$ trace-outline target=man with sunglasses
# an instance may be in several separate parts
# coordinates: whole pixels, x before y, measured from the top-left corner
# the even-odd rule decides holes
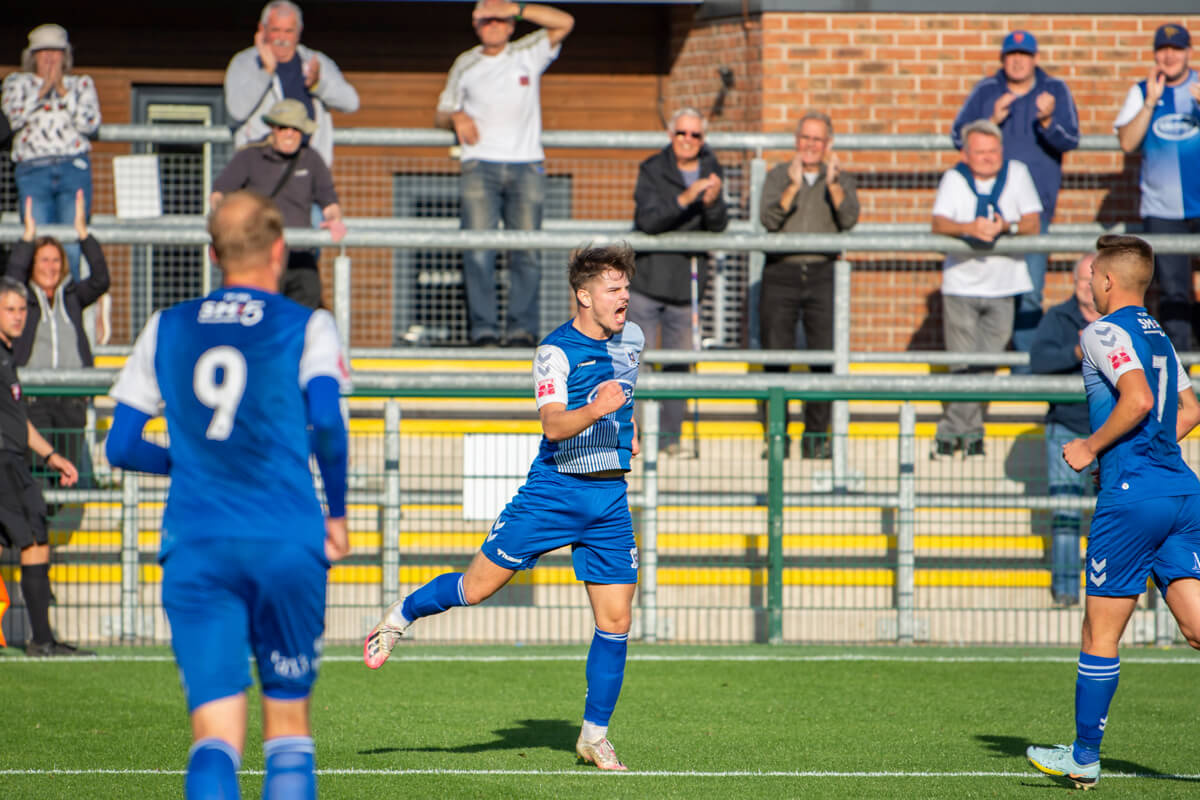
[[[507,230],[538,230],[541,226],[545,187],[544,153],[541,145],[540,76],[559,55],[561,43],[574,27],[573,16],[549,6],[493,0],[483,0],[475,5],[471,21],[481,44],[459,55],[452,67],[437,106],[434,125],[454,131],[461,145],[461,228],[465,230],[494,230],[502,218]],[[470,342],[477,346],[495,346],[501,342],[495,275],[496,250],[467,250],[462,256]],[[509,284],[504,343],[510,346],[531,347],[537,345],[539,324],[538,303],[540,269],[533,252],[511,251],[508,258]],[[540,27],[535,32],[510,43],[518,21],[526,20]]]
[[[722,169],[714,153],[705,143],[705,119],[697,109],[684,107],[674,113],[668,126],[669,144],[640,164],[635,190],[635,229],[650,235],[676,231],[724,231],[730,219],[722,189]],[[697,304],[702,300],[709,275],[708,254],[703,252],[641,252],[636,257],[637,271],[631,280],[629,315],[644,331],[648,348],[689,350],[693,348],[693,287]],[[663,400],[660,417],[660,451],[667,455],[685,454],[680,442],[686,400]],[[667,365],[663,371],[687,371],[686,365]]]
[[[317,130],[300,101],[287,99],[275,104],[261,119],[271,130],[266,140],[242,148],[215,179],[209,207],[216,208],[225,195],[241,189],[251,189],[271,199],[279,207],[288,228],[310,228],[310,209],[316,204],[324,217],[319,227],[329,230],[334,242],[340,242],[346,231],[331,173],[322,158],[308,145],[303,143],[303,136]],[[321,307],[322,288],[316,254],[312,250],[290,248],[287,254],[286,268],[280,283],[280,294],[310,308]]]

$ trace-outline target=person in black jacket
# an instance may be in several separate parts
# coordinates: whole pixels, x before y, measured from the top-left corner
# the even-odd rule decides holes
[[[79,281],[73,280],[63,244],[50,236],[37,237],[31,202],[26,203],[24,235],[11,250],[6,275],[28,285],[30,296],[26,323],[22,333],[12,344],[16,366],[40,369],[65,369],[93,367],[94,361],[83,318],[83,310],[98,300],[109,288],[109,271],[99,243],[87,232],[85,199],[81,189],[76,195],[75,229],[91,271],[88,277]],[[78,397],[41,396],[28,398],[30,422],[44,432],[54,448],[80,467],[80,487],[91,487],[92,467],[84,434],[86,423],[87,399]]]
[[[1082,363],[1082,352],[1079,342],[1080,332],[1101,316],[1095,305],[1090,283],[1095,253],[1082,257],[1074,268],[1074,296],[1050,309],[1041,319],[1036,329],[1030,353],[1030,371],[1039,374],[1079,374]],[[1077,474],[1062,458],[1063,445],[1077,437],[1090,435],[1088,404],[1084,403],[1051,403],[1045,419],[1045,437],[1048,487],[1050,495],[1081,496],[1092,482],[1090,471]],[[1076,509],[1060,509],[1053,512],[1051,549],[1052,599],[1055,604],[1063,607],[1077,605],[1079,601],[1081,560],[1080,551],[1081,513]]]
[[[635,228],[650,235],[676,231],[723,231],[728,223],[728,211],[722,190],[722,169],[715,156],[704,142],[705,120],[700,112],[692,108],[682,108],[674,113],[669,126],[670,144],[641,163],[635,189]],[[708,277],[707,253],[649,252],[636,254],[636,272],[632,279],[628,316],[644,330],[647,349],[693,349],[693,325],[698,325],[698,303],[703,299]],[[664,400],[660,417],[660,441],[666,454],[680,453],[679,439],[685,410],[684,400]],[[696,259],[697,283],[692,282],[692,259]],[[663,368],[686,371],[686,365]],[[693,297],[697,305],[697,315],[693,320]]]

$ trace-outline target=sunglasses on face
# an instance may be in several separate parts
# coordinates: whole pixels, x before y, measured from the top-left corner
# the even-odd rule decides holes
[[[701,132],[677,130],[673,133],[677,137],[689,137],[695,140],[702,140],[705,135]]]
[[[512,17],[484,17],[478,19],[476,23],[478,27],[484,27],[492,23],[505,24],[513,24],[514,20]]]

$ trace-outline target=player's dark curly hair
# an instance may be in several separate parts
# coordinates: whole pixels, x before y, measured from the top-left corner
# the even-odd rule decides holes
[[[635,272],[635,256],[632,246],[623,241],[606,247],[593,247],[589,244],[570,252],[568,268],[568,280],[573,292],[585,287],[591,280],[607,271],[616,271],[631,279]]]

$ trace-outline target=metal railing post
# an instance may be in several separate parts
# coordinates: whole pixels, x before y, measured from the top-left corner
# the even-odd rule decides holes
[[[833,369],[834,375],[848,375],[850,360],[850,319],[851,263],[843,258],[835,261],[834,274],[834,315],[833,348],[835,358]],[[847,470],[849,415],[849,406],[846,400],[835,400],[832,405],[832,452],[833,488],[835,492],[845,492],[847,488]]]
[[[133,472],[124,472],[122,486],[121,605],[121,639],[128,641],[136,639],[138,635],[138,621],[140,578],[139,527],[140,519],[139,475]]]
[[[783,480],[787,397],[781,387],[773,387],[768,390],[767,408],[768,424],[768,482],[767,503],[768,525],[768,571],[767,578],[768,644],[780,644],[783,640],[782,622],[783,592]]]
[[[759,332],[759,304],[761,296],[761,282],[765,259],[764,253],[760,250],[750,250],[747,259],[747,270],[748,301],[745,312],[747,321],[748,345],[752,350],[761,347]],[[750,163],[750,177],[748,211],[752,230],[756,233],[766,233],[760,219],[761,197],[767,171],[767,165],[760,148]]]
[[[351,307],[351,284],[352,262],[350,257],[346,255],[346,248],[342,246],[339,255],[334,258],[333,292],[335,322],[342,340],[345,352],[349,352],[350,341]]]
[[[387,400],[384,406],[384,486],[382,550],[381,557],[383,574],[382,579],[382,605],[387,606],[399,599],[399,541],[401,514],[401,482],[399,469],[401,408],[396,400]]]
[[[904,402],[900,409],[897,544],[897,558],[895,588],[895,601],[897,616],[897,642],[903,645],[912,645],[915,637],[915,498],[915,454],[916,450],[915,435],[916,414],[915,407],[911,402]]]
[[[639,589],[643,616],[642,639],[649,644],[657,642],[658,622],[657,574],[658,564],[658,501],[659,401],[651,399],[643,402],[642,430],[643,500],[641,515],[641,536]]]

